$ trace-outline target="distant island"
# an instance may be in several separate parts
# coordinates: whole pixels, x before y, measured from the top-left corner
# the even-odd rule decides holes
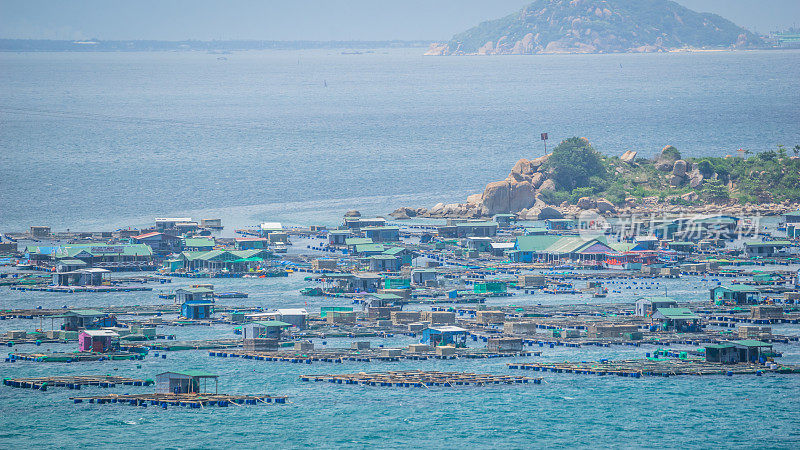
[[[536,0],[520,11],[502,18],[486,22],[454,36],[448,43],[432,43],[426,55],[467,55],[591,53],[658,52],[680,50],[762,48],[766,43],[757,35],[716,14],[695,12],[670,0]]]
[[[742,149],[737,156],[684,158],[674,146],[667,146],[653,159],[638,158],[636,151],[627,151],[620,156],[608,156],[596,151],[586,138],[573,137],[562,142],[549,154],[533,159],[519,159],[505,180],[488,183],[483,192],[468,196],[465,203],[447,204],[440,203],[429,209],[400,208],[392,213],[393,218],[432,217],[470,218],[490,217],[496,214],[514,214],[521,219],[532,220],[576,216],[588,210],[611,216],[628,216],[655,213],[718,213],[772,215],[800,209],[800,144],[793,147],[779,146],[774,150],[752,154]]]
[[[191,51],[224,52],[256,50],[296,50],[319,49],[336,49],[359,50],[389,48],[425,48],[430,41],[274,41],[240,40],[201,41],[197,40],[171,41],[147,40],[102,40],[96,39],[74,40],[4,39],[0,39],[0,52],[132,52],[155,51]]]

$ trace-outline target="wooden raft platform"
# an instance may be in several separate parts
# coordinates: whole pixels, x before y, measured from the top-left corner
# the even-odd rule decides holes
[[[105,388],[114,387],[118,384],[132,386],[148,386],[154,384],[153,380],[145,380],[112,376],[52,376],[48,377],[8,378],[3,378],[3,384],[10,387],[35,389],[43,391],[46,391],[48,387],[65,387],[79,390],[83,386],[96,386]]]
[[[461,372],[409,371],[394,371],[392,372],[359,373],[330,375],[300,375],[300,381],[325,381],[340,384],[356,384],[373,386],[396,387],[422,387],[441,386],[445,387],[466,386],[484,386],[494,384],[509,384],[528,383],[541,384],[541,378],[534,378],[519,376],[480,374]]]
[[[12,286],[11,290],[28,291],[53,292],[60,293],[95,293],[118,292],[151,291],[154,289],[149,287],[129,286]]]
[[[572,363],[573,362],[507,364],[510,369],[532,370],[544,372],[567,373],[587,375],[615,375],[624,377],[639,378],[643,376],[658,376],[665,377],[681,375],[715,375],[754,374],[759,376],[765,373],[800,373],[800,366],[780,365],[766,365],[754,363],[742,363],[732,364],[710,363],[703,360],[659,359],[628,360]]]
[[[159,406],[165,410],[169,406],[181,406],[193,408],[203,408],[207,406],[216,406],[221,407],[264,404],[286,404],[287,396],[255,395],[237,395],[202,393],[164,394],[152,393],[150,394],[113,394],[98,396],[76,397],[69,397],[76,404],[84,402],[102,404],[127,404],[133,406],[147,407],[148,405]]]
[[[139,353],[122,352],[106,353],[78,352],[70,353],[12,353],[6,358],[6,362],[13,362],[18,360],[38,362],[64,362],[68,363],[73,362],[120,360],[139,360],[144,359],[144,355]]]
[[[438,355],[434,353],[405,353],[395,356],[387,356],[381,355],[377,348],[372,350],[349,351],[345,350],[333,351],[311,351],[307,352],[285,351],[269,351],[263,352],[238,350],[234,351],[210,351],[208,356],[249,359],[271,362],[286,362],[304,364],[311,364],[315,362],[341,363],[348,362],[397,362],[403,360],[419,360],[440,359],[444,360],[464,358],[469,359],[485,359],[490,358],[513,357],[540,356],[541,352],[511,352],[499,353],[477,352],[448,355]]]

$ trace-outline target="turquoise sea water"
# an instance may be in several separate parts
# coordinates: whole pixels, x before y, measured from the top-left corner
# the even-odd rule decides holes
[[[390,448],[402,447],[535,448],[552,446],[702,448],[713,446],[749,448],[796,448],[800,443],[800,377],[789,375],[648,378],[641,379],[534,373],[545,378],[544,384],[505,387],[405,389],[306,383],[297,378],[303,374],[414,369],[468,371],[483,373],[534,374],[506,369],[509,361],[622,359],[644,357],[655,346],[602,348],[541,348],[541,357],[485,360],[426,361],[373,364],[356,363],[303,365],[210,357],[206,351],[169,352],[166,359],[149,355],[144,361],[53,364],[26,362],[0,363],[2,377],[62,374],[110,374],[149,378],[163,371],[197,367],[220,374],[220,392],[289,394],[291,402],[284,406],[209,408],[202,410],[107,405],[73,404],[67,397],[76,394],[142,392],[143,388],[122,387],[110,389],[85,388],[78,392],[55,388],[42,392],[0,386],[0,410],[5,420],[0,435],[0,446],[75,447],[80,446],[117,447],[224,448],[233,446],[353,448],[371,446]],[[317,312],[320,306],[347,306],[346,300],[302,297],[298,289],[308,285],[299,273],[284,279],[211,279],[218,289],[248,292],[251,298],[223,303],[281,307],[303,306]],[[163,302],[155,294],[191,284],[192,280],[176,279],[169,285],[153,285],[154,291],[117,294],[83,294],[25,293],[2,288],[3,305],[15,307],[153,304]],[[637,297],[658,294],[645,285],[628,283],[616,287],[621,291],[601,300],[579,295],[520,295],[509,299],[512,304],[570,304],[602,301],[631,302]],[[693,276],[676,280],[662,280],[658,286],[680,300],[702,301],[710,282]],[[230,324],[207,327],[159,327],[159,333],[176,334],[178,339],[233,337]],[[796,343],[775,345],[786,363],[800,363],[800,345]],[[405,335],[370,339],[374,346],[404,346],[417,341]],[[0,331],[40,327],[38,320],[0,320]],[[76,344],[45,344],[41,346],[16,345],[14,351],[73,350]],[[318,347],[349,347],[349,339],[314,339]],[[800,325],[775,326],[775,333],[800,335]]]
[[[481,191],[487,182],[504,178],[516,160],[543,154],[539,133],[550,132],[551,146],[567,136],[587,136],[600,151],[615,155],[633,149],[648,157],[670,143],[688,155],[727,155],[743,147],[753,152],[800,143],[799,51],[673,54],[579,55],[523,57],[423,57],[417,48],[353,55],[330,51],[234,53],[219,61],[218,55],[186,52],[142,53],[1,53],[0,62],[0,230],[22,230],[33,224],[51,225],[55,229],[88,229],[151,224],[153,217],[189,214],[196,217],[221,216],[230,227],[271,219],[301,224],[339,216],[351,206],[382,215],[401,205],[430,206],[438,202],[464,201],[466,195]]]

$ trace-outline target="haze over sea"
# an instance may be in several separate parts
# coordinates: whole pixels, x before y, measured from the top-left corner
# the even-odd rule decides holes
[[[347,56],[336,50],[248,52],[223,55],[190,52],[116,53],[0,53],[0,230],[22,230],[34,224],[79,230],[150,224],[155,216],[222,216],[228,229],[269,219],[305,224],[336,221],[350,207],[382,215],[401,205],[430,206],[438,202],[462,202],[466,195],[481,191],[487,182],[504,178],[518,158],[542,155],[539,133],[549,131],[551,147],[567,136],[586,136],[603,152],[616,155],[632,148],[649,157],[669,143],[688,155],[734,155],[739,147],[757,151],[800,143],[800,51],[492,57],[423,57],[421,49],[394,49]]]

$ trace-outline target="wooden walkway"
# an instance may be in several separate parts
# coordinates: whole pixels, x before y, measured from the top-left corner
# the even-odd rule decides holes
[[[75,362],[96,361],[119,360],[139,360],[144,359],[144,355],[139,353],[127,352],[103,353],[81,352],[73,352],[71,353],[12,353],[6,358],[6,362],[13,362],[18,360],[38,362],[63,362],[68,363]]]
[[[208,355],[217,357],[250,359],[269,362],[284,362],[304,364],[311,364],[315,362],[340,363],[349,362],[395,362],[403,360],[419,360],[440,359],[444,360],[464,358],[469,359],[482,359],[508,357],[516,357],[539,356],[542,352],[524,352],[492,353],[483,351],[446,355],[438,355],[434,353],[403,353],[399,355],[391,356],[381,355],[380,349],[360,350],[359,351],[342,349],[343,350],[301,352],[297,351],[274,351],[262,352],[237,350],[233,351],[210,351]]]
[[[507,364],[510,369],[532,370],[534,371],[588,375],[615,375],[623,377],[638,378],[645,376],[658,376],[665,377],[681,375],[715,375],[754,374],[759,376],[765,373],[800,373],[800,366],[780,365],[768,365],[752,363],[724,364],[707,362],[703,360],[692,359],[688,360],[674,359],[639,359],[629,360],[590,362],[574,362]]]
[[[52,376],[50,377],[8,378],[3,378],[3,384],[10,387],[34,389],[46,391],[48,387],[66,387],[69,389],[81,389],[82,386],[96,386],[105,388],[114,387],[118,384],[132,386],[148,386],[154,384],[153,380],[145,380],[121,377],[109,376]]]
[[[152,393],[150,394],[126,394],[122,395],[114,394],[98,396],[69,397],[76,404],[84,402],[102,404],[124,404],[145,407],[149,405],[158,406],[166,410],[168,406],[181,406],[193,408],[204,408],[208,406],[216,406],[221,407],[266,404],[286,404],[287,396],[255,395],[237,395],[202,393],[166,394]]]
[[[339,384],[353,384],[373,386],[396,387],[427,387],[483,386],[495,384],[519,384],[526,383],[541,384],[541,378],[534,378],[519,376],[480,374],[462,372],[394,371],[392,372],[358,373],[326,375],[300,375],[300,381],[324,381]]]

